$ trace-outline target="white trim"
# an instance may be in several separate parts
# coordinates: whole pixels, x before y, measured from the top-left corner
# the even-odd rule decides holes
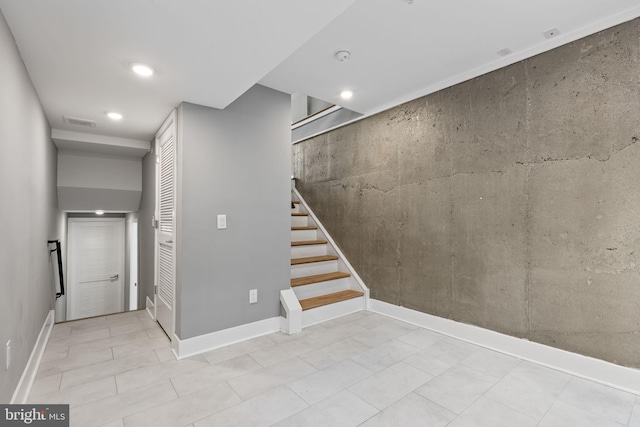
[[[156,320],[155,315],[155,305],[153,301],[147,295],[146,300],[146,310],[152,320]]]
[[[335,250],[336,254],[343,263],[350,274],[364,293],[364,297],[365,307],[369,307],[369,290],[354,268],[350,264],[346,257],[341,251],[336,243],[308,205],[295,186],[292,187],[292,191],[297,199],[303,206],[308,214],[312,219],[319,230],[324,236],[330,246]]]
[[[282,332],[291,335],[302,331],[302,309],[298,299],[292,289],[280,290],[280,300],[286,314],[286,318],[282,318],[281,326],[280,328]]]
[[[308,310],[302,312],[302,327],[304,328],[353,313],[366,310],[366,301],[364,296],[354,298],[334,303]]]
[[[300,127],[326,116],[344,108],[338,105],[334,105],[316,114],[306,118],[296,123],[291,125],[291,129],[292,131]]]
[[[52,328],[54,324],[55,314],[54,310],[50,310],[46,317],[35,344],[27,363],[16,388],[11,399],[10,404],[25,404],[29,396],[49,338]]]
[[[510,336],[486,329],[427,314],[374,299],[370,299],[370,311],[400,320],[471,343],[541,365],[625,391],[635,394],[640,394],[640,370],[625,367],[601,360],[522,339]]]
[[[172,342],[173,351],[178,359],[182,359],[188,357],[246,340],[271,333],[280,331],[281,321],[281,317],[279,316],[251,323],[182,340],[174,334]]]

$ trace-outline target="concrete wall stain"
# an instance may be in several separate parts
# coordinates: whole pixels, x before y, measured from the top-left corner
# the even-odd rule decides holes
[[[640,367],[640,143],[640,20],[634,20],[540,55],[396,107],[369,118],[293,145],[293,170],[297,186],[371,290],[373,298],[632,367]]]

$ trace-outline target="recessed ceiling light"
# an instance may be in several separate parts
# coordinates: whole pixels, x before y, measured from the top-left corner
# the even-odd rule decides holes
[[[153,68],[147,65],[139,63],[134,63],[130,64],[131,69],[137,74],[144,77],[148,77],[154,74],[154,72],[155,72]]]
[[[349,90],[343,90],[340,95],[342,99],[351,99],[353,95],[353,92]]]
[[[102,210],[96,210],[95,213],[97,215],[103,215],[105,212]]]
[[[123,118],[122,114],[115,112],[108,112],[107,115],[110,119],[115,120],[120,120]]]

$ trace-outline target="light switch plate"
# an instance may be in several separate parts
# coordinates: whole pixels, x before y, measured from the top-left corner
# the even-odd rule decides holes
[[[217,215],[217,228],[220,229],[226,229],[227,227],[226,219],[226,215]]]
[[[253,289],[249,291],[249,302],[250,304],[257,303],[257,289]]]

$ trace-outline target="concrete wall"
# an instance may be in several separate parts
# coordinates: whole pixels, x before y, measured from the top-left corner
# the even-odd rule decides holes
[[[106,155],[64,151],[58,154],[58,174],[57,179],[59,203],[60,210],[73,212],[99,210],[118,212],[134,212],[138,210],[140,202],[142,189],[142,182],[141,178],[142,170],[141,160],[136,158],[123,158]]]
[[[0,220],[2,226],[2,235],[0,247],[0,271],[2,275],[0,282],[0,371],[0,402],[9,402],[21,376],[49,310],[53,308],[52,276],[46,240],[62,238],[57,231],[61,221],[57,209],[56,186],[56,149],[50,138],[50,127],[4,18],[0,12],[0,80],[2,88],[0,99],[0,143],[2,150],[0,161]],[[9,369],[5,370],[5,343],[11,339],[11,363]]]
[[[178,120],[178,159],[177,254],[177,305],[176,332],[179,338],[184,339],[280,315],[279,291],[289,287],[290,275],[290,96],[261,86],[254,86],[223,111],[187,103],[180,105]],[[217,214],[227,214],[227,230],[216,229]],[[258,303],[249,305],[249,289],[258,289]]]
[[[293,146],[293,167],[299,188],[370,288],[373,298],[625,365],[640,367],[640,190],[640,120],[639,20],[635,20],[557,49],[397,107],[370,118]]]

